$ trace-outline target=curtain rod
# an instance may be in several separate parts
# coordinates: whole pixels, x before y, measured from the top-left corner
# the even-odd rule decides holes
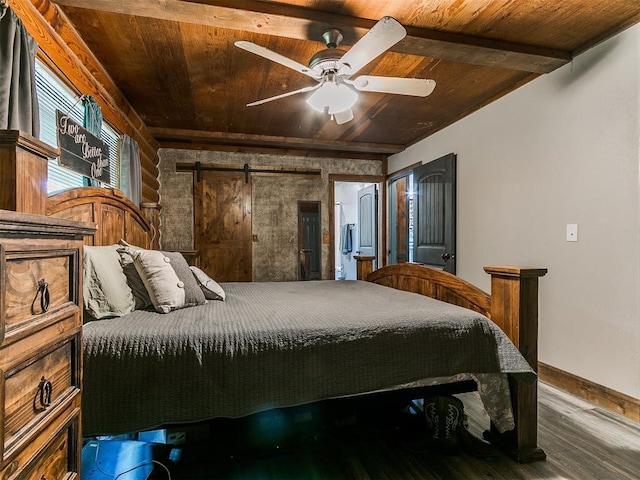
[[[243,172],[245,175],[245,183],[248,183],[249,173],[262,173],[302,175],[321,176],[321,170],[277,170],[265,168],[251,168],[246,162],[242,168],[234,167],[223,167],[203,165],[199,161],[192,165],[184,165],[176,166],[176,171],[195,171],[197,176],[197,182],[201,182],[201,171],[215,171],[238,172]]]

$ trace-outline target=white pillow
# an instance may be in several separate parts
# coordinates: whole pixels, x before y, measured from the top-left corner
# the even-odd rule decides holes
[[[172,266],[170,258],[160,251],[148,250],[131,251],[135,267],[145,286],[155,310],[161,313],[167,313],[173,310],[185,307],[185,291],[184,284],[179,278]]]
[[[118,245],[110,246],[85,246],[83,262],[84,266],[83,273],[83,299],[85,309],[91,317],[98,319],[121,316],[134,310],[135,303],[134,298],[120,263],[120,257],[117,251]]]
[[[225,293],[221,286],[207,275],[206,273],[197,267],[193,266],[189,266],[194,275],[198,283],[204,294],[206,299],[213,300],[220,300],[224,301],[226,297]]]

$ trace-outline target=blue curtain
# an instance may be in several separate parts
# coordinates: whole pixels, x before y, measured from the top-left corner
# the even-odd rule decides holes
[[[0,129],[20,130],[35,137],[39,136],[40,129],[38,104],[35,80],[35,59],[38,46],[34,39],[28,34],[21,21],[13,11],[6,5],[0,5]]]
[[[125,196],[138,206],[140,206],[141,200],[141,189],[142,185],[140,153],[138,143],[128,135],[124,134],[121,141],[120,152],[120,188],[123,192]]]
[[[91,133],[101,139],[102,119],[102,115],[101,108],[92,96],[83,94],[82,101],[84,109],[83,126]]]
[[[83,127],[98,138],[101,138],[102,122],[102,115],[101,108],[92,96],[88,95],[83,95],[81,99],[84,108],[83,123]],[[85,186],[97,186],[101,185],[99,181],[89,177],[85,177]]]

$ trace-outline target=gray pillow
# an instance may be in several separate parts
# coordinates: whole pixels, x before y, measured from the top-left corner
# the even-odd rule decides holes
[[[85,246],[83,258],[83,297],[84,307],[91,317],[98,319],[122,316],[134,310],[135,304],[132,291],[127,283],[127,279],[120,264],[120,257],[117,250],[117,245],[109,246]]]
[[[135,309],[140,310],[152,308],[153,304],[145,286],[133,263],[133,252],[143,250],[142,248],[128,244],[125,240],[120,240],[118,244],[118,252],[120,256],[120,262],[128,284],[132,291],[135,301]]]
[[[186,260],[182,254],[178,252],[163,252],[165,256],[170,259],[170,265],[172,266],[178,277],[184,283],[185,299],[185,307],[205,304],[206,300],[205,295],[198,284]]]

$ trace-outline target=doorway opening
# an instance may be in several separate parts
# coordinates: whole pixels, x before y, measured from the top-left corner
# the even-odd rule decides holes
[[[356,181],[335,181],[334,186],[334,201],[333,224],[335,280],[357,280],[356,261],[353,256],[360,255],[371,255],[379,258],[380,239],[379,230],[379,217],[381,210],[379,203],[379,183]],[[378,264],[374,260],[374,265]]]
[[[451,153],[432,161],[412,167],[410,172],[406,170],[389,180],[389,264],[411,261],[456,274],[456,155]]]

